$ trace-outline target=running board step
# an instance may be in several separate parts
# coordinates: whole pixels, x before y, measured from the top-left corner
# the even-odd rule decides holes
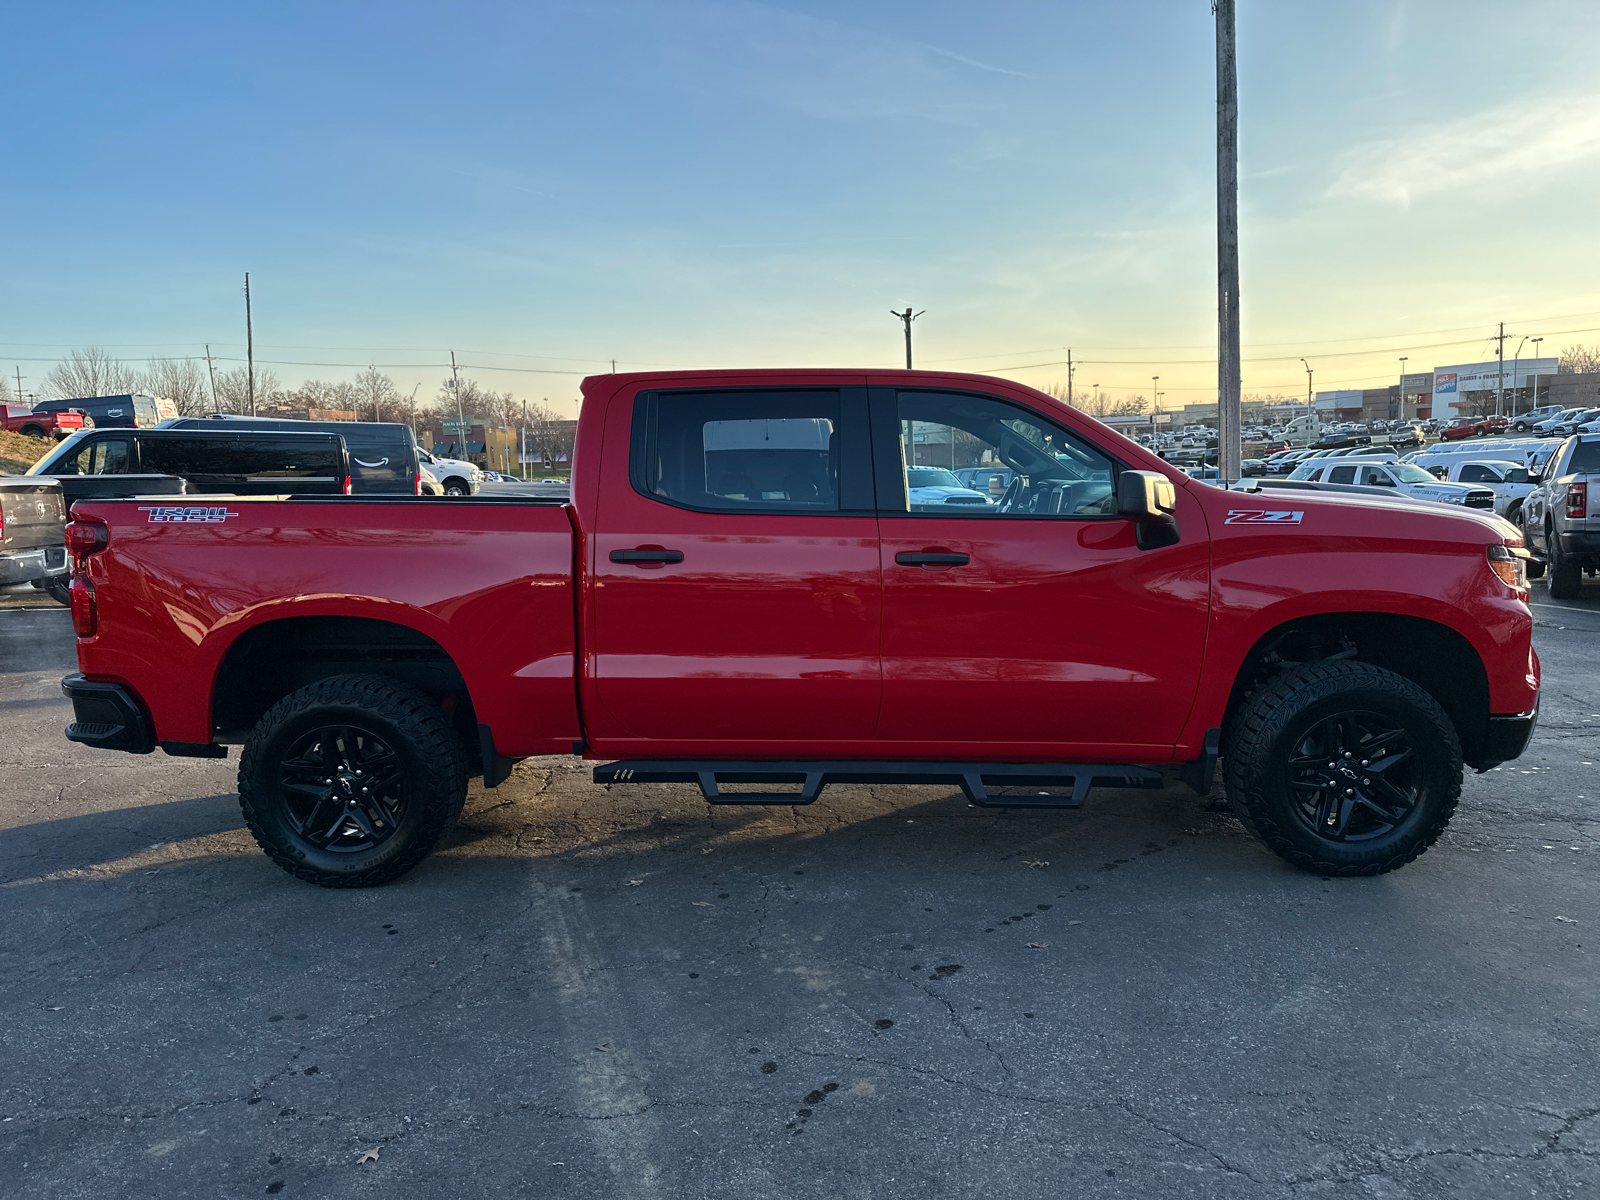
[[[812,803],[829,783],[945,783],[958,785],[974,806],[1002,808],[1080,808],[1091,787],[1158,789],[1165,785],[1163,776],[1154,768],[1128,765],[1086,764],[934,763],[837,761],[833,762],[757,762],[624,760],[593,768],[595,783],[697,783],[707,803],[734,805],[802,805]],[[718,785],[738,783],[801,784],[800,792],[723,793]],[[992,796],[987,787],[1041,787],[1063,789],[1070,785],[1070,795]]]

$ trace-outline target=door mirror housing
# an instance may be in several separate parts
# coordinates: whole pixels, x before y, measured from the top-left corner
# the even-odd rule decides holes
[[[1176,492],[1174,484],[1165,476],[1154,471],[1124,471],[1117,477],[1117,515],[1135,522],[1136,543],[1142,551],[1178,543],[1179,529],[1174,515],[1176,507]]]

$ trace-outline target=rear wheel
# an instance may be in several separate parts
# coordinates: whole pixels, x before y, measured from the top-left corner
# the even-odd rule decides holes
[[[1324,875],[1365,876],[1394,870],[1421,855],[1439,836],[1457,807],[1463,771],[1459,740],[1449,717],[1428,693],[1406,678],[1370,664],[1346,661],[1310,664],[1287,672],[1245,701],[1231,724],[1225,750],[1225,780],[1229,796],[1267,846],[1294,865]]]
[[[46,437],[46,432],[43,427],[36,425],[23,426],[19,431],[23,435],[42,439]]]
[[[462,742],[440,708],[419,691],[380,675],[347,675],[325,679],[294,692],[268,710],[245,744],[239,768],[239,793],[244,819],[261,848],[281,867],[298,878],[327,887],[371,886],[395,880],[423,859],[455,823],[464,804],[467,770]]]
[[[1565,557],[1561,548],[1560,538],[1551,524],[1547,522],[1545,534],[1546,547],[1550,562],[1549,595],[1557,599],[1578,599],[1581,593],[1582,579],[1581,570],[1577,563]]]

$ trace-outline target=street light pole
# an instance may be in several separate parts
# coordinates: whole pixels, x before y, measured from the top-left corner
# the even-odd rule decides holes
[[[1538,407],[1537,384],[1537,371],[1534,376],[1534,381],[1530,393],[1530,410]],[[1535,346],[1534,357],[1536,361],[1539,356],[1539,344],[1544,340],[1542,336],[1531,338]]]
[[[913,369],[911,324],[918,317],[924,314],[926,310],[913,313],[912,307],[908,306],[903,313],[893,309],[890,313],[903,322],[904,328],[906,363],[906,370]]]
[[[1306,359],[1303,357],[1299,359],[1305,366],[1308,379],[1307,401],[1308,409],[1308,415],[1314,411],[1314,405],[1312,385],[1313,379],[1313,371]]]
[[[1400,356],[1399,359],[1401,365],[1400,392],[1400,411],[1399,415],[1402,421],[1405,419],[1405,394],[1404,389],[1405,385],[1404,381],[1406,372],[1405,365],[1409,356]]]
[[[1512,378],[1513,389],[1512,408],[1511,416],[1515,416],[1517,404],[1516,395],[1518,391],[1517,380],[1517,365],[1519,361],[1521,348],[1529,340],[1525,335],[1514,354]]]

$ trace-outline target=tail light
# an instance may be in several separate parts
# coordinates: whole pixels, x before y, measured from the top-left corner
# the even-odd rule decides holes
[[[69,552],[76,561],[76,569],[83,570],[83,559],[104,549],[108,543],[108,526],[102,522],[75,520],[66,525],[66,545]]]
[[[352,478],[348,475],[344,478],[342,493],[347,496],[352,494]]]
[[[72,622],[77,637],[93,637],[97,629],[97,614],[95,592],[93,585],[87,577],[81,573],[74,576],[69,587],[70,607]]]
[[[1568,485],[1565,500],[1565,513],[1568,518],[1581,518],[1585,516],[1587,508],[1587,482],[1576,482]]]
[[[1505,545],[1492,545],[1487,548],[1487,557],[1489,566],[1499,578],[1511,588],[1526,591],[1528,587],[1526,568],[1526,550],[1519,551]]]
[[[420,469],[414,478],[413,494],[420,497],[423,493],[422,488],[422,477]]]
[[[97,611],[95,590],[86,573],[88,557],[107,548],[110,531],[105,523],[98,521],[75,520],[68,523],[65,534],[66,546],[73,560],[73,577],[69,587],[69,603],[74,630],[78,637],[93,637],[97,630]]]

